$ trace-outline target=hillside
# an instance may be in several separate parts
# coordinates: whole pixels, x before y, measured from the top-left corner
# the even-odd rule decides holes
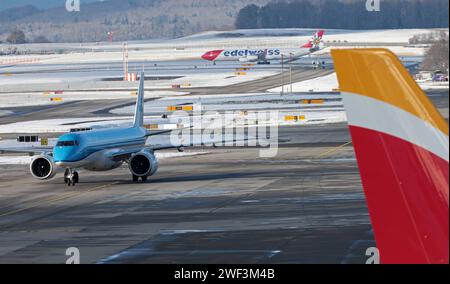
[[[449,0],[399,0],[381,1],[380,12],[369,12],[366,8],[366,1],[348,0],[343,1],[329,0],[314,1],[310,0],[296,0],[294,1],[273,1],[263,6],[249,5],[243,8],[238,14],[236,21],[236,28],[241,29],[282,28],[314,28],[319,27],[327,29],[394,29],[417,28],[443,28],[448,27],[449,15]]]
[[[224,30],[233,28],[239,10],[249,4],[253,3],[259,5],[267,4],[270,0],[210,0],[206,1],[198,0],[111,0],[107,1],[83,4],[80,12],[70,13],[66,11],[64,7],[60,7],[38,10],[29,6],[7,10],[0,12],[0,41],[5,41],[9,33],[16,29],[24,31],[28,40],[41,36],[48,38],[51,42],[71,42],[104,41],[108,39],[107,33],[112,31],[116,41],[161,38],[174,38],[209,30]]]
[[[8,9],[21,7],[29,5],[33,5],[35,7],[39,9],[45,9],[53,7],[63,6],[65,4],[65,0],[1,0],[0,11],[6,10]],[[91,2],[102,1],[100,0],[81,0],[80,4],[83,4]]]

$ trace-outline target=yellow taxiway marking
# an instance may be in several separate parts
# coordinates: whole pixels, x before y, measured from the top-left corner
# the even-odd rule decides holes
[[[331,149],[322,153],[315,158],[321,158],[327,155],[334,153],[351,144],[352,144],[352,141],[350,141],[346,143]]]
[[[67,193],[61,196],[60,196],[53,198],[45,199],[34,204],[30,206],[10,211],[0,214],[0,218],[4,217],[18,213],[38,207],[45,204],[51,204],[55,202],[63,200],[82,195],[82,194],[87,193],[106,188],[119,183],[120,182],[116,182],[108,184],[91,188],[90,189],[78,192]]]

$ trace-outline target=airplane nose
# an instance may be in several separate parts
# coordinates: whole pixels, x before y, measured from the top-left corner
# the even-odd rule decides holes
[[[201,56],[203,58],[201,59],[208,60],[209,61],[211,57],[211,52],[207,52]]]
[[[223,50],[213,50],[215,51],[211,51],[207,52],[200,57],[205,60],[212,61],[216,60],[217,57],[221,54]]]
[[[64,148],[60,148],[56,147],[53,152],[54,161],[56,165],[60,166],[64,166],[65,162],[69,162],[75,160],[76,160],[77,157],[74,156],[75,153],[74,153],[73,149]]]

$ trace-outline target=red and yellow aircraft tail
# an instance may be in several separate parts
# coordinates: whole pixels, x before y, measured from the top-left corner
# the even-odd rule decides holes
[[[386,49],[349,49],[347,50],[333,50],[332,53],[347,115],[374,232],[382,263],[449,263],[449,126],[395,55]]]

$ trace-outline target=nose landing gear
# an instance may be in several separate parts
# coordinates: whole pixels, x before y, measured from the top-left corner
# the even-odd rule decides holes
[[[64,181],[67,186],[75,186],[79,181],[79,176],[78,172],[74,171],[71,170],[73,169],[66,169],[65,172],[64,177]]]
[[[147,176],[140,177],[136,175],[133,174],[132,177],[133,182],[139,182],[139,178],[143,181],[141,182],[145,182],[149,179],[148,178]]]

